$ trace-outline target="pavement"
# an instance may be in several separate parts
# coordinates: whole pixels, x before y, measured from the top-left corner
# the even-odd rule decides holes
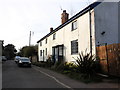
[[[77,88],[89,88],[87,89],[92,88],[92,89],[95,88],[104,88],[109,89],[107,88],[111,89],[113,88],[117,89],[119,88],[120,90],[120,79],[108,80],[104,80],[104,82],[96,83],[91,83],[87,84],[70,78],[62,74],[55,72],[51,70],[39,67],[32,65],[32,68],[20,68],[16,65],[14,61],[6,61],[2,66],[2,88],[66,88],[74,90],[72,89]]]

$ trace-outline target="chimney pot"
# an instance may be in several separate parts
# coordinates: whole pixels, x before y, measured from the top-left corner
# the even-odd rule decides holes
[[[66,13],[66,10],[63,10],[64,13]]]
[[[52,26],[50,29],[50,32],[54,31],[53,30]]]

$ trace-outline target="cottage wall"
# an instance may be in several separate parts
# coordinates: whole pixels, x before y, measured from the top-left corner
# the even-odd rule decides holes
[[[89,12],[85,14],[73,21],[62,28],[56,32],[55,31],[56,37],[55,41],[54,39],[53,41],[53,35],[54,33],[51,35],[45,38],[47,38],[47,44],[45,43],[46,39],[42,40],[42,46],[40,46],[40,42],[38,43],[39,49],[38,53],[39,55],[39,61],[43,61],[43,56],[40,56],[40,50],[44,50],[44,51],[44,53],[46,49],[47,47],[47,55],[45,55],[45,53],[44,54],[44,60],[46,60],[49,55],[52,55],[52,47],[58,45],[62,45],[63,43],[64,47],[64,60],[68,62],[75,61],[74,58],[75,58],[79,55],[77,54],[72,55],[71,52],[71,41],[79,39],[78,40],[78,52],[82,52],[81,51],[85,52],[86,48],[89,53],[90,49],[90,28],[89,23],[90,25],[89,18]],[[75,21],[77,21],[77,29],[76,29],[72,31],[72,23]],[[91,14],[94,15],[94,14],[95,13]],[[95,53],[95,51],[92,52]],[[92,24],[94,24],[93,22]],[[93,27],[92,29],[94,29]],[[94,38],[93,40],[95,40]],[[95,48],[94,46],[93,48]]]

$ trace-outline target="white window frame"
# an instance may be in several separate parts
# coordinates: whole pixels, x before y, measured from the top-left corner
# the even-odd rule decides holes
[[[71,30],[73,31],[77,29],[77,20],[73,22],[72,23],[72,29]]]

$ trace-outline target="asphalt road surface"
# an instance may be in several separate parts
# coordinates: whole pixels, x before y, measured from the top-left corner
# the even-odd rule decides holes
[[[77,90],[74,88],[80,88],[79,90],[85,90],[81,88],[94,88],[96,89],[95,90],[97,89],[95,88],[118,88],[116,89],[118,90],[119,87],[120,89],[120,86],[119,79],[111,80],[105,80],[104,82],[96,83],[92,83],[86,84],[79,81],[74,80],[69,78],[69,77],[63,75],[52,71],[47,69],[41,68],[36,66],[32,66],[32,68],[22,67],[18,67],[16,63],[12,60],[9,60],[4,63],[3,62],[2,69],[2,86],[3,90],[5,89],[6,90],[5,88],[12,88],[11,90],[18,88],[23,89],[23,90],[27,88],[30,89],[32,88],[33,90],[37,89],[37,90],[45,88],[49,88],[53,89],[54,88],[55,90],[57,89],[61,89],[63,90],[64,87],[64,90],[75,90],[73,89]]]
[[[64,86],[58,83],[53,79],[42,73],[41,73],[38,71],[32,68],[24,67],[18,67],[16,63],[14,61],[10,60],[8,61],[7,61],[3,64],[2,69],[2,88],[65,88]]]

